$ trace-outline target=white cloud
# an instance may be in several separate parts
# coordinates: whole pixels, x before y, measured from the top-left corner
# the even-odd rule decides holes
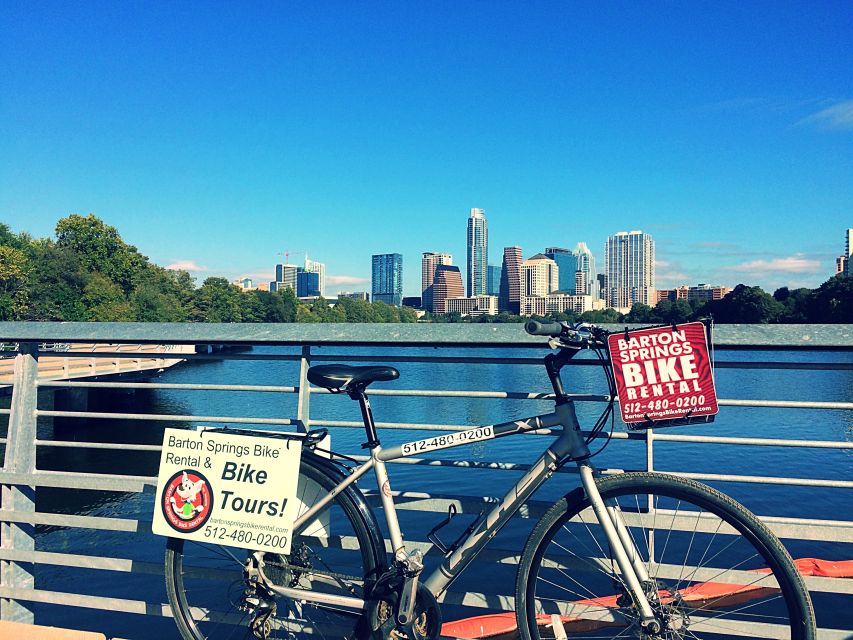
[[[721,267],[722,270],[756,275],[766,275],[776,273],[817,273],[821,271],[821,266],[819,260],[808,259],[802,254],[796,254],[792,256],[767,260],[762,259],[750,261],[735,265]]]
[[[180,260],[166,266],[165,268],[171,270],[183,270],[191,272],[205,272],[210,270],[206,267],[197,265],[193,260]]]
[[[369,282],[369,279],[360,277],[345,275],[326,275],[326,281],[327,285],[342,285],[365,284]]]
[[[829,107],[800,120],[797,124],[804,125],[813,125],[823,129],[846,130],[853,130],[853,100],[846,100]]]

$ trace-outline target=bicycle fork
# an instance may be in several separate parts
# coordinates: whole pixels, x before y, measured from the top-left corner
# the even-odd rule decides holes
[[[662,627],[657,620],[643,586],[649,583],[649,575],[643,562],[629,533],[621,512],[616,506],[607,505],[601,496],[595,481],[593,468],[584,462],[578,465],[583,487],[606,538],[623,578],[627,590],[640,614],[640,622],[644,630],[653,634],[659,633]]]

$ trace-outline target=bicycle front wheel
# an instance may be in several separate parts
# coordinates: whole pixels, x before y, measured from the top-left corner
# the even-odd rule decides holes
[[[578,491],[557,502],[540,521],[529,538],[519,566],[516,592],[518,627],[523,639],[572,638],[717,639],[741,637],[810,640],[815,637],[814,614],[807,590],[788,553],[773,534],[744,507],[718,491],[694,481],[658,473],[628,473],[597,479],[598,488],[611,511],[617,507],[638,558],[650,577],[644,588],[662,630],[655,636],[643,632],[639,618],[607,540],[583,491]]]
[[[342,491],[315,518],[294,534],[290,555],[264,553],[265,574],[275,585],[362,599],[384,564],[384,550],[378,547],[377,535],[348,491]],[[168,542],[165,558],[166,587],[172,612],[184,640],[234,640],[256,637],[251,630],[252,623],[258,624],[257,608],[249,611],[246,606],[247,588],[243,565],[252,552],[239,548],[171,538]],[[358,637],[364,611],[337,606],[295,601],[276,595],[265,604],[274,606],[274,613],[261,622],[259,631],[267,633],[271,640],[311,638],[353,639]],[[303,513],[334,488],[340,480],[326,471],[327,464],[306,451],[302,457],[297,486],[298,514]]]

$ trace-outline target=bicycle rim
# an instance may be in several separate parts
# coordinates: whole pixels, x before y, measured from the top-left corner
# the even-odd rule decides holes
[[[251,626],[257,615],[245,608],[244,564],[251,551],[234,547],[170,539],[166,554],[166,581],[170,605],[184,640],[234,640],[254,637]],[[375,575],[378,556],[367,527],[354,504],[342,492],[294,537],[290,555],[265,553],[264,574],[276,585],[363,598],[365,586]],[[277,595],[268,601],[274,603],[275,613],[266,620],[268,637],[272,640],[311,638],[356,639],[363,612],[334,606],[297,602]],[[303,462],[300,471],[297,494],[301,514],[337,484],[321,471]]]
[[[605,638],[716,639],[749,637],[803,640],[814,638],[814,618],[808,594],[786,551],[774,536],[744,508],[718,491],[692,481],[660,474],[635,473],[598,480],[599,490],[609,506],[618,505],[629,535],[651,579],[644,588],[663,627],[657,635],[643,635],[637,610],[630,599],[610,548],[587,500],[579,493],[554,505],[533,531],[522,559],[517,586],[519,625],[523,638]]]

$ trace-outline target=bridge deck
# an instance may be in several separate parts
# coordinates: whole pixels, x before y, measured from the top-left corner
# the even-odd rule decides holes
[[[41,356],[38,361],[38,380],[71,380],[130,374],[162,370],[182,362],[183,358],[165,358],[160,355],[165,351],[177,354],[194,353],[194,347],[190,345],[121,344],[87,343],[66,344],[64,350],[57,349],[55,356]],[[0,362],[0,391],[11,385],[14,377],[14,358],[2,358]],[[117,353],[127,353],[127,357],[83,357],[76,354],[100,352]],[[66,353],[75,353],[67,357]]]

